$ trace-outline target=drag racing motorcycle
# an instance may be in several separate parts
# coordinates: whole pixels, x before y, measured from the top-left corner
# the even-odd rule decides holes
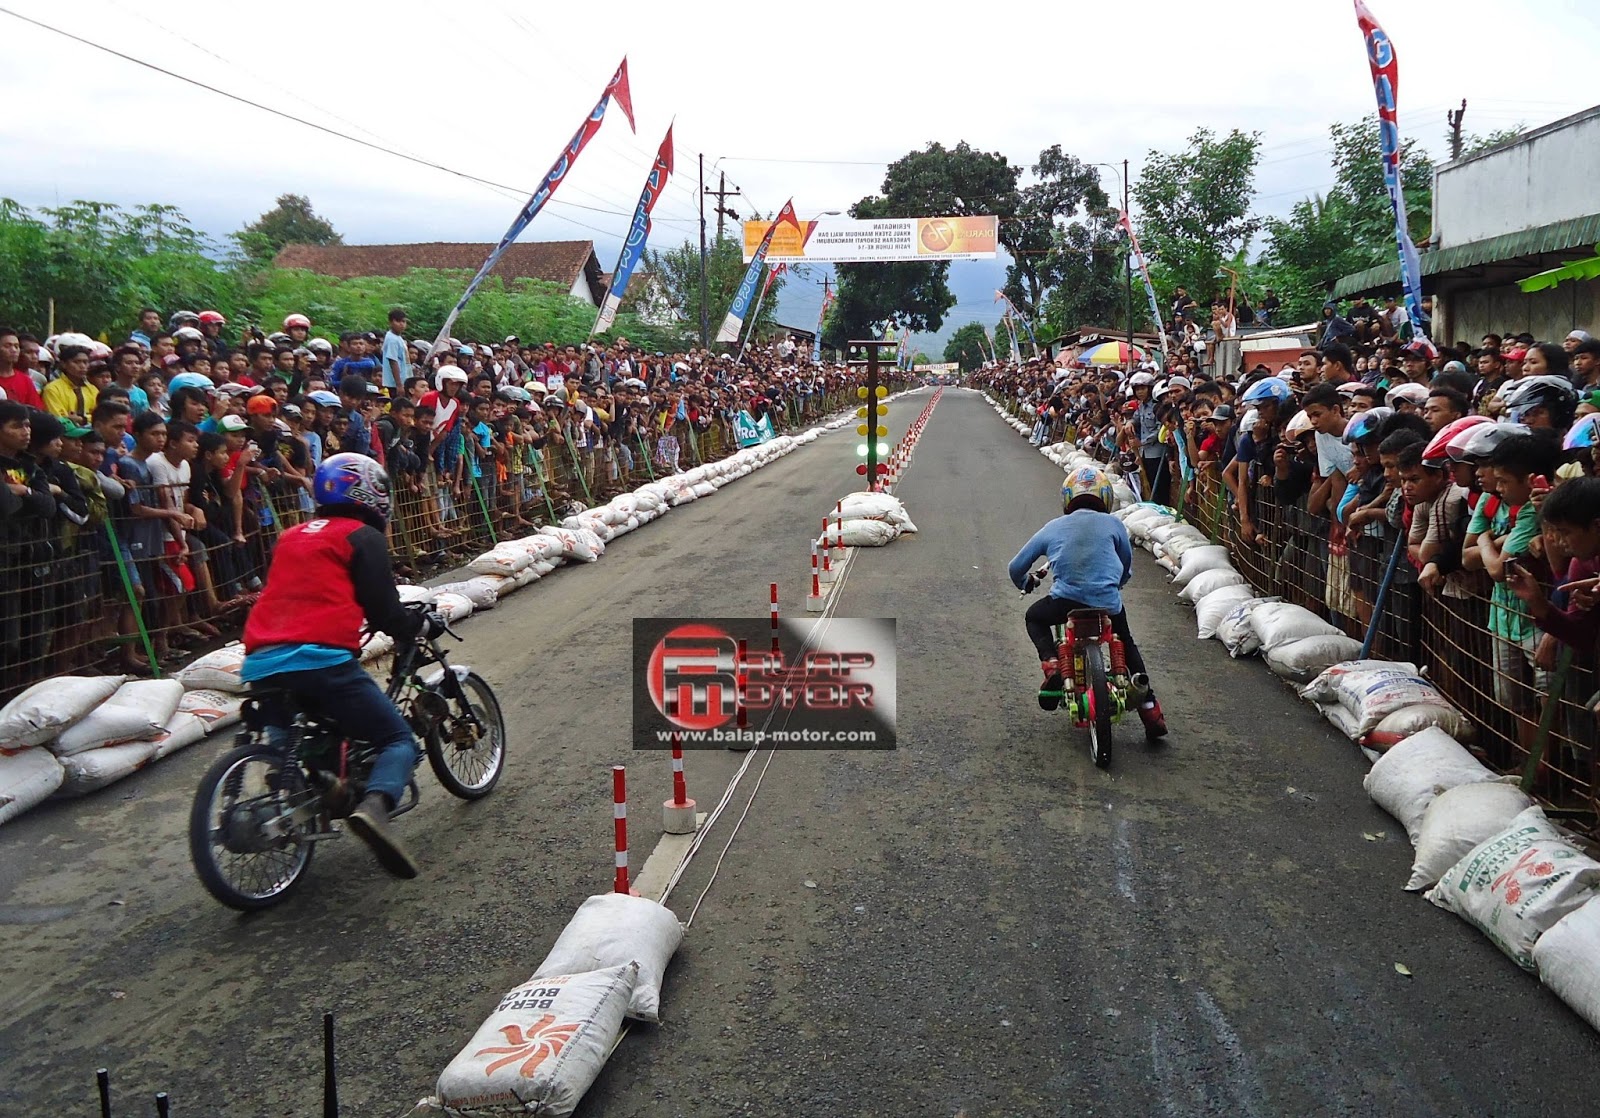
[[[235,747],[212,765],[199,784],[191,812],[189,835],[192,862],[203,885],[220,903],[242,911],[262,910],[286,899],[305,877],[318,844],[344,834],[339,822],[360,805],[378,748],[343,735],[331,720],[302,710],[287,731],[269,731],[263,721],[261,698],[271,692],[256,688],[245,702]],[[461,639],[435,614],[413,641],[396,650],[386,692],[410,725],[439,783],[452,795],[465,800],[480,800],[492,791],[504,770],[506,731],[500,704],[486,680],[464,665],[451,665],[431,630]],[[421,792],[414,777],[390,817],[399,817],[417,805]]]

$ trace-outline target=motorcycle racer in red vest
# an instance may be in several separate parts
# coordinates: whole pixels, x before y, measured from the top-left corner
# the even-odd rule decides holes
[[[246,654],[240,675],[259,695],[265,725],[286,732],[298,710],[306,710],[334,722],[344,733],[380,747],[362,801],[347,819],[350,829],[371,848],[380,864],[396,877],[415,878],[418,866],[390,829],[390,815],[408,786],[421,755],[409,725],[359,660],[363,622],[403,643],[414,639],[420,627],[434,622],[402,605],[394,582],[384,532],[390,506],[387,474],[375,460],[356,453],[339,453],[324,459],[314,477],[315,518],[283,533],[275,547],[265,588],[248,617],[243,636]]]

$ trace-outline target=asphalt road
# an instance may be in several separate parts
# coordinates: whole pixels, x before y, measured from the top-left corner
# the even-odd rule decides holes
[[[710,887],[665,985],[663,1026],[631,1030],[579,1111],[582,1116],[817,1115],[1558,1115],[1594,1113],[1600,1082],[1595,1034],[1468,926],[1401,889],[1411,858],[1403,832],[1361,793],[1364,760],[1263,669],[1193,639],[1192,617],[1144,557],[1128,594],[1131,618],[1174,733],[1163,748],[1147,748],[1131,719],[1110,773],[1092,768],[1080,732],[1032,701],[1037,669],[1003,565],[1054,510],[1059,473],[971,394],[946,391],[899,489],[922,533],[858,556],[840,593],[840,615],[899,618],[898,751],[758,754],[729,811],[671,899],[681,916]],[[42,809],[0,831],[0,1114],[92,1114],[93,1068],[112,1066],[120,1097],[168,1089],[181,1115],[275,1116],[318,1112],[319,1010],[340,1013],[345,1113],[390,1118],[422,1095],[501,993],[531,972],[579,900],[609,884],[608,765],[628,761],[639,800],[658,799],[644,775],[665,761],[627,753],[628,619],[635,615],[761,615],[772,579],[797,614],[816,516],[852,482],[853,438],[835,434],[616,543],[599,565],[563,571],[469,624],[462,654],[496,684],[513,728],[510,772],[487,802],[457,805],[424,778],[425,803],[402,823],[425,869],[415,884],[383,879],[354,843],[325,849],[304,892],[278,911],[244,920],[214,906],[191,877],[182,833],[189,795],[216,745],[201,746],[90,800]],[[698,752],[689,756],[691,791],[704,805],[721,793],[738,757]],[[714,858],[753,791],[756,797],[713,881]],[[927,399],[913,395],[891,409],[897,433]]]

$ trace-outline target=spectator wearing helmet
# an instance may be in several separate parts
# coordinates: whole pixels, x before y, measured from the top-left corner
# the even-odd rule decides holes
[[[294,347],[304,345],[308,339],[310,329],[312,325],[311,320],[305,315],[296,313],[288,315],[283,321],[283,330],[289,337]]]
[[[407,722],[358,660],[363,624],[403,642],[415,639],[420,626],[433,624],[403,607],[396,590],[384,534],[390,508],[389,481],[383,469],[369,457],[343,453],[330,456],[318,469],[312,484],[317,518],[288,530],[277,540],[262,597],[248,617],[244,633],[245,658],[240,677],[257,693],[264,723],[279,735],[286,733],[296,715],[306,711],[330,719],[349,734],[377,744],[380,751],[368,781],[365,798],[348,819],[351,829],[370,847],[382,866],[396,877],[415,878],[418,866],[389,829],[390,818],[411,780],[420,752]]]
[[[1539,374],[1524,376],[1512,384],[1504,399],[1507,416],[1513,423],[1522,423],[1532,428],[1564,432],[1572,423],[1578,403],[1578,396],[1566,375]],[[1530,355],[1539,355],[1539,349],[1529,350]],[[1557,346],[1550,345],[1551,349],[1561,352]]]
[[[222,328],[226,325],[226,318],[219,311],[207,310],[199,313],[201,331],[205,337],[206,351],[213,360],[226,360],[231,352],[231,348],[223,336]]]
[[[1020,589],[1031,589],[1032,568],[1041,557],[1048,560],[1052,576],[1050,595],[1033,603],[1025,613],[1025,628],[1040,657],[1044,680],[1038,696],[1042,709],[1056,710],[1063,696],[1063,679],[1053,630],[1079,609],[1105,610],[1123,644],[1129,673],[1144,683],[1148,675],[1129,627],[1120,591],[1132,578],[1132,551],[1126,528],[1107,511],[1114,499],[1110,479],[1097,466],[1075,468],[1062,484],[1063,515],[1048,522],[1024,545],[1007,567],[1012,582]],[[1139,704],[1140,715],[1150,737],[1160,737],[1168,731],[1152,689],[1144,692]]]

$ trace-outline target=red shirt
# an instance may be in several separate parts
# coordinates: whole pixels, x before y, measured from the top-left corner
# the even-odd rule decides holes
[[[265,589],[247,618],[243,637],[246,653],[278,644],[314,643],[358,652],[365,613],[357,598],[350,564],[355,551],[349,536],[362,529],[374,533],[360,520],[342,517],[319,518],[289,529],[276,543]]]
[[[7,398],[27,406],[43,411],[45,407],[37,388],[29,374],[22,369],[14,369],[8,374],[0,377],[0,389],[4,390]]]

